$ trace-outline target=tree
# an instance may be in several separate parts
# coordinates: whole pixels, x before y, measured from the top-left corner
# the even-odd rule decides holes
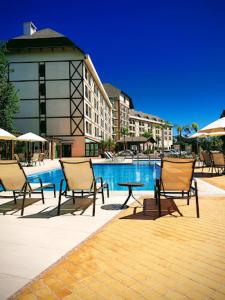
[[[180,157],[181,155],[181,147],[182,137],[182,133],[184,129],[184,126],[179,125],[175,125],[177,126],[175,127],[177,131],[179,137],[180,151]]]
[[[125,127],[126,128],[122,128],[121,131],[121,135],[123,136],[124,140],[124,151],[125,149],[125,137],[129,135],[129,129]]]
[[[195,132],[193,133],[197,133],[198,129],[199,131],[199,127],[198,123],[194,122],[191,124],[191,129]],[[199,145],[198,138],[196,138],[196,149],[198,156],[199,154]]]
[[[0,116],[1,114],[0,123],[0,128],[2,128],[8,131],[14,131],[13,124],[13,119],[16,113],[18,112],[19,108],[19,98],[17,94],[17,90],[15,88],[13,84],[8,81],[9,73],[11,71],[8,67],[8,63],[5,55],[6,51],[4,47],[0,47]]]
[[[191,124],[191,128],[195,133],[199,130],[199,126],[198,123],[194,122]]]
[[[153,138],[153,133],[149,131],[145,131],[142,135],[144,137],[148,139]]]

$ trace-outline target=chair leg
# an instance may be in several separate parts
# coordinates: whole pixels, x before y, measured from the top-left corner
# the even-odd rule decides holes
[[[44,192],[42,187],[41,192],[42,199],[43,205],[45,203],[44,198]]]
[[[92,216],[95,216],[95,211],[96,197],[96,191],[94,191],[93,204],[93,209]]]
[[[75,194],[73,189],[72,194],[73,205],[74,203],[75,205]]]
[[[197,182],[195,182],[195,190],[196,204],[196,210],[197,218],[201,217],[200,216],[199,208],[198,193]]]
[[[189,205],[190,201],[190,195],[188,191],[187,205]]]
[[[27,184],[25,184],[24,192],[22,201],[21,216],[23,216],[24,210],[25,201],[27,189]]]
[[[102,198],[102,203],[103,205],[105,203],[104,198],[104,187],[102,187],[102,192],[101,190]]]
[[[160,191],[158,190],[157,200],[159,215],[160,218],[161,216],[161,202],[160,195]]]
[[[62,192],[63,180],[61,180],[60,185],[59,195],[58,204],[57,215],[60,215],[60,210],[61,200]]]
[[[13,193],[14,201],[15,205],[17,202],[16,198],[16,194],[14,190]]]
[[[109,186],[108,182],[106,186],[107,190],[107,196],[109,199]]]
[[[56,198],[56,186],[57,185],[53,184],[54,194],[54,198]]]

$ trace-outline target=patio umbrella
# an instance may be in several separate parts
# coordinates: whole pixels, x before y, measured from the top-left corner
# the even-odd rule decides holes
[[[225,117],[224,117],[222,118],[221,118],[211,123],[200,130],[197,132],[202,133],[218,133],[225,132]]]
[[[0,140],[16,140],[17,138],[15,136],[8,132],[3,129],[0,128]]]
[[[17,139],[15,136],[5,130],[0,128],[0,140],[9,141],[11,141],[11,158],[13,158],[14,154],[14,145],[13,141]],[[0,156],[1,158],[1,154]]]
[[[42,137],[35,134],[31,132],[24,134],[18,137],[17,140],[20,141],[35,142],[46,142],[47,140]]]
[[[24,134],[18,137],[17,140],[22,142],[23,141],[28,142],[28,156],[27,154],[28,160],[30,156],[31,158],[30,147],[30,143],[33,142],[47,142],[47,140],[42,137],[35,134],[31,132]],[[28,161],[29,163],[29,160]]]
[[[189,137],[190,138],[205,138],[210,137],[221,136],[225,135],[225,131],[223,132],[213,132],[209,133],[203,132],[198,132]]]

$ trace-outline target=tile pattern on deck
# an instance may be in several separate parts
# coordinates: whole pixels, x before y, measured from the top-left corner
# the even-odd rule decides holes
[[[118,218],[107,225],[98,233],[70,253],[32,282],[12,299],[77,299],[81,300],[92,299],[96,300],[109,299],[136,299],[225,299],[225,196],[200,197],[200,210],[201,218],[197,220],[195,210],[195,203],[193,199],[189,207],[181,200],[176,202],[184,217],[180,217],[176,211],[173,215],[166,215],[159,219],[154,220],[154,212],[145,218],[139,209],[136,213],[130,208],[120,214]]]

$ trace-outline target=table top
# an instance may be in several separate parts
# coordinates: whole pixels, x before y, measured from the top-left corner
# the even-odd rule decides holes
[[[121,182],[117,184],[120,186],[127,186],[130,187],[128,186],[137,187],[141,187],[145,185],[143,183],[131,182]]]

